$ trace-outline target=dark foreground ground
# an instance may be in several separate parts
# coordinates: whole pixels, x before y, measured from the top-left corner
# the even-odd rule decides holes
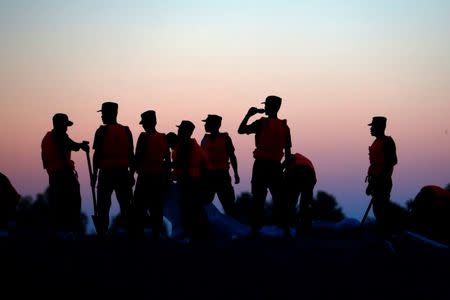
[[[1,271],[2,277],[0,293],[12,295],[7,297],[0,295],[0,299],[15,299],[19,298],[46,299],[56,297],[60,299],[109,299],[113,298],[132,299],[442,299],[450,299],[450,255],[448,250],[441,250],[422,245],[400,237],[394,243],[395,253],[390,252],[381,241],[366,237],[337,237],[312,235],[289,241],[273,239],[213,241],[189,244],[181,244],[174,241],[129,240],[125,238],[114,238],[102,241],[91,237],[73,241],[48,239],[35,237],[19,238],[1,238],[0,243]]]

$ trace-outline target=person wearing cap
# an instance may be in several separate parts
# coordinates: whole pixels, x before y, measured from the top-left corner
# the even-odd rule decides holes
[[[172,153],[173,169],[172,177],[179,187],[180,193],[180,203],[182,224],[187,238],[198,239],[206,238],[208,231],[208,226],[207,217],[202,196],[202,192],[204,184],[203,181],[208,162],[206,154],[203,149],[199,146],[196,140],[191,137],[195,127],[193,123],[184,119],[178,127],[178,143]]]
[[[397,163],[396,145],[392,137],[385,135],[385,132],[387,119],[382,116],[374,116],[370,125],[370,134],[376,138],[373,143],[369,148],[369,157],[370,165],[368,169],[368,173],[366,179],[368,183],[366,190],[366,194],[372,196],[373,209],[376,220],[377,227],[380,231],[385,233],[390,230],[389,207],[390,194],[393,187],[392,178],[394,167]]]
[[[207,182],[206,187],[206,204],[213,202],[216,192],[226,215],[236,217],[235,194],[231,181],[229,170],[230,162],[234,172],[235,184],[239,184],[240,180],[238,173],[238,169],[234,146],[228,133],[219,131],[223,117],[216,115],[209,114],[205,120],[205,131],[210,134],[205,134],[201,142],[201,146],[207,155],[209,163],[208,166],[208,172],[206,178]]]
[[[57,231],[77,233],[81,230],[80,216],[81,208],[81,202],[80,187],[75,169],[74,163],[71,159],[71,152],[80,150],[89,151],[89,143],[85,141],[78,143],[69,138],[67,131],[68,127],[73,125],[66,114],[58,113],[53,116],[53,129],[45,134],[41,144],[41,156],[44,168],[47,172],[49,177],[49,187],[50,195],[49,204],[51,212],[52,224]]]
[[[274,218],[279,225],[283,227],[285,236],[289,236],[289,230],[287,206],[283,201],[282,196],[282,167],[281,162],[283,155],[287,157],[291,154],[291,140],[290,131],[286,120],[278,119],[278,112],[280,108],[282,99],[280,97],[271,95],[266,98],[264,110],[251,107],[242,121],[238,129],[238,134],[255,134],[255,142],[256,148],[253,153],[254,161],[252,173],[251,187],[253,198],[252,229],[253,235],[257,236],[262,225],[262,220],[265,200],[267,195],[267,190],[271,192],[274,208]],[[248,124],[249,119],[257,113],[265,113],[268,117],[262,117],[250,124]]]
[[[130,231],[131,217],[132,187],[135,183],[134,178],[135,169],[134,164],[134,150],[132,134],[128,126],[117,123],[118,104],[113,102],[104,102],[100,111],[103,124],[96,130],[93,147],[94,151],[93,158],[93,169],[92,184],[95,185],[98,176],[97,194],[98,222],[96,229],[99,236],[104,236],[107,232],[109,225],[109,213],[111,205],[111,200],[112,192],[115,192],[120,208],[120,220],[126,229]]]
[[[311,227],[312,220],[311,209],[313,198],[313,191],[317,181],[316,176],[315,169],[312,162],[305,156],[299,153],[296,153],[289,156],[284,162],[285,170],[283,175],[284,183],[284,190],[289,212],[290,222],[297,225],[297,235],[303,232],[307,232]],[[298,214],[296,213],[296,209],[299,196],[300,196],[300,200]]]
[[[143,230],[145,217],[150,215],[151,219],[152,235],[154,238],[158,238],[163,228],[163,200],[168,188],[169,173],[170,167],[170,151],[165,134],[158,132],[155,127],[157,123],[156,114],[154,110],[149,110],[141,114],[141,119],[140,123],[145,131],[141,133],[138,139],[136,147],[135,158],[136,171],[138,174],[134,195],[134,202],[136,213],[138,227],[137,228],[142,234]]]

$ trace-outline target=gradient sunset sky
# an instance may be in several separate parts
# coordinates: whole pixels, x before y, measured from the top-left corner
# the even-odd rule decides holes
[[[450,180],[450,1],[374,1],[233,1],[110,1],[80,1],[0,0],[0,109],[1,125],[0,171],[7,175],[21,195],[34,195],[46,189],[49,180],[40,160],[40,143],[46,132],[51,129],[51,118],[55,112],[66,112],[75,124],[67,132],[76,141],[93,140],[94,132],[101,122],[98,111],[103,101],[113,100],[119,103],[119,122],[130,126],[136,140],[140,130],[140,113],[148,109],[157,110],[159,132],[175,131],[182,118],[196,123],[195,137],[200,140],[204,133],[202,120],[209,112],[224,116],[222,129],[230,133],[236,148],[242,182],[236,188],[238,193],[250,190],[253,136],[237,135],[237,127],[250,106],[257,106],[267,95],[274,94],[284,98],[279,116],[288,120],[293,140],[293,152],[301,152],[310,158],[316,166],[318,181],[316,188],[333,194],[349,217],[361,218],[368,203],[364,182],[368,164],[368,147],[373,141],[367,125],[375,114],[388,117],[387,133],[396,140],[399,162],[394,173],[393,201],[402,204],[415,196],[422,186],[430,184],[445,186]],[[92,212],[87,168],[84,153],[80,152],[73,155],[80,178],[84,212]]]

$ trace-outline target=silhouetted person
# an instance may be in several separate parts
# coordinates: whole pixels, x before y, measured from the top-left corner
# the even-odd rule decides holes
[[[170,132],[166,134],[166,139],[170,150],[174,150],[178,144],[179,140],[178,136],[174,132]]]
[[[10,220],[14,219],[15,215],[16,207],[19,202],[20,196],[8,178],[2,173],[0,173],[0,229],[6,229]]]
[[[303,231],[307,231],[311,228],[312,218],[312,212],[313,190],[317,181],[314,167],[312,163],[308,158],[301,154],[297,153],[289,156],[285,163],[286,166],[284,174],[284,191],[286,194],[286,199],[290,216],[295,218],[293,220],[297,225],[297,234]],[[300,195],[301,195],[300,199],[298,216],[296,213],[296,206]]]
[[[389,207],[390,194],[393,187],[392,178],[394,167],[397,163],[397,159],[395,142],[390,136],[386,136],[385,133],[387,118],[380,116],[374,117],[369,125],[371,135],[376,138],[372,145],[369,148],[369,156],[370,164],[367,177],[368,185],[365,193],[372,196],[374,214],[376,218],[376,224],[379,231],[383,233],[388,233],[391,229]]]
[[[112,192],[115,192],[120,207],[121,223],[130,231],[130,218],[132,195],[132,187],[134,184],[134,158],[133,139],[130,129],[126,126],[117,123],[118,104],[113,102],[104,102],[100,111],[103,124],[96,131],[93,147],[94,151],[93,160],[93,164],[94,172],[92,180],[95,185],[98,173],[97,198],[98,204],[99,223],[97,226],[97,231],[99,235],[105,235],[109,226],[109,213],[111,205],[111,200]]]
[[[450,242],[450,191],[434,185],[428,185],[421,188],[421,189],[409,206],[414,229],[431,237]]]
[[[231,139],[228,133],[219,131],[221,125],[222,117],[215,115],[208,115],[205,121],[205,131],[210,134],[205,134],[201,142],[201,146],[206,153],[209,161],[208,170],[206,177],[206,200],[208,204],[212,202],[216,192],[226,215],[236,217],[235,193],[233,188],[229,171],[230,162],[234,172],[235,185],[240,182],[238,171],[237,160],[235,154],[235,150]]]
[[[134,195],[134,204],[137,210],[138,225],[138,230],[143,230],[144,219],[149,213],[151,218],[152,234],[154,238],[158,238],[163,229],[163,204],[164,196],[168,189],[170,165],[170,152],[166,137],[163,133],[157,132],[155,127],[157,123],[155,111],[150,110],[141,114],[141,119],[140,123],[146,131],[141,133],[138,139],[136,147],[135,158],[136,171],[138,174]]]
[[[78,233],[81,229],[80,224],[81,203],[80,188],[78,180],[78,176],[75,170],[74,163],[71,159],[71,152],[80,150],[87,151],[90,149],[87,141],[80,143],[74,142],[67,134],[68,127],[73,125],[66,114],[58,113],[53,116],[53,129],[46,134],[43,139],[41,145],[41,150],[43,166],[46,170],[49,176],[49,203],[52,219],[52,224],[57,231],[62,231]]]
[[[202,176],[207,167],[207,158],[205,152],[198,144],[195,139],[191,138],[195,126],[192,122],[184,120],[178,127],[178,135],[179,141],[172,153],[173,159],[173,178],[179,186],[180,190],[180,197],[181,215],[183,227],[188,238],[198,239],[205,238],[208,232],[208,226],[206,213],[202,197],[204,186],[202,180]]]
[[[282,171],[281,160],[283,157],[283,151],[287,158],[290,154],[291,144],[290,130],[286,120],[282,120],[278,118],[278,112],[280,108],[282,99],[276,96],[268,96],[264,102],[265,106],[264,110],[251,107],[239,126],[238,133],[243,134],[255,134],[255,140],[256,148],[253,153],[255,159],[252,172],[252,179],[251,186],[253,198],[253,217],[252,226],[253,234],[257,235],[262,225],[263,210],[268,188],[271,192],[274,208],[274,215],[277,223],[285,229],[285,235],[289,235],[287,206],[282,203],[282,197],[281,193],[282,185]],[[255,114],[264,112],[268,117],[262,117],[250,124],[247,124],[250,118]]]

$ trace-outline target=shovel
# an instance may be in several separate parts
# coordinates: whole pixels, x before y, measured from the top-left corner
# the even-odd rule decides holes
[[[365,221],[367,218],[369,212],[373,204],[373,198],[372,198],[369,204],[361,221],[360,226],[361,230],[363,228]]]
[[[99,229],[101,225],[100,219],[98,215],[97,202],[95,190],[95,185],[92,181],[93,173],[89,151],[86,151],[86,156],[88,165],[91,187],[93,203],[94,210],[94,214],[91,216],[93,221],[96,232],[99,233]]]

